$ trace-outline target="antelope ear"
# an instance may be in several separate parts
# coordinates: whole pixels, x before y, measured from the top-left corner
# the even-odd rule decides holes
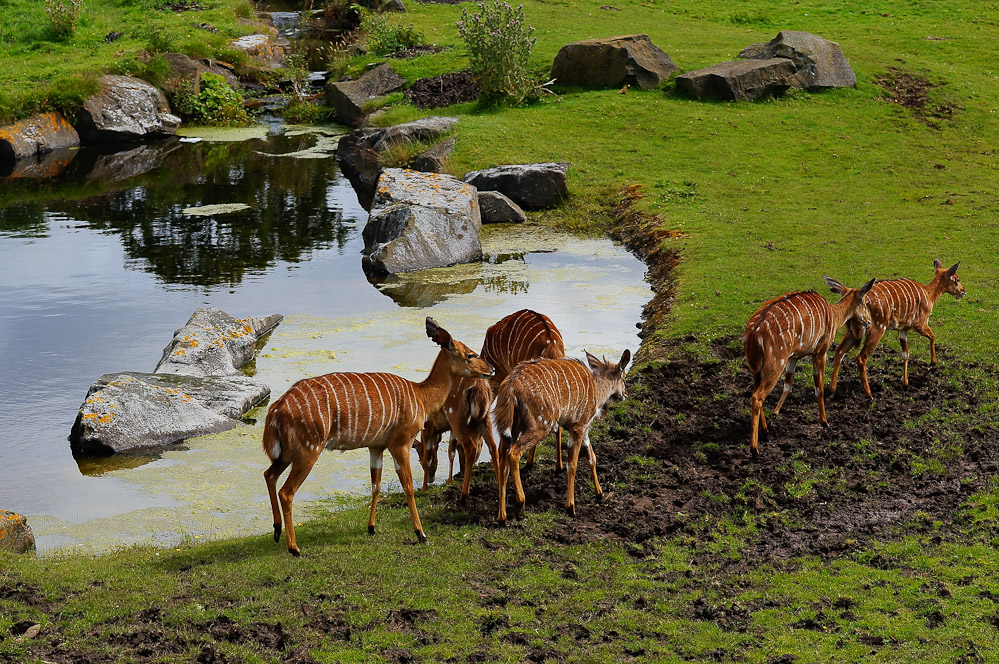
[[[872,278],[872,279],[859,289],[859,294],[861,298],[867,294],[871,289],[876,282],[876,278]]]
[[[948,277],[951,277],[955,275],[960,264],[960,262],[958,262],[950,268],[948,269],[947,274]]]
[[[437,322],[432,317],[426,317],[426,329],[428,337],[443,348],[450,349],[452,345],[452,339],[450,335],[445,329],[441,328]]]
[[[940,269],[943,265],[941,260],[937,259],[935,259],[933,263],[934,268],[936,269]]]
[[[623,374],[625,369],[630,361],[631,358],[630,349],[626,349],[623,353],[620,361],[617,366],[618,370]]]
[[[835,293],[842,294],[845,292],[846,288],[843,284],[832,278],[824,275],[823,278],[828,287]]]
[[[600,360],[600,359],[588,352],[584,350],[586,357],[588,363],[591,369],[595,371],[604,365]]]

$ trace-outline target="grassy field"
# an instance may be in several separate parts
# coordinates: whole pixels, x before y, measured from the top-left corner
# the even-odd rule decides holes
[[[462,105],[453,173],[505,163],[570,160],[570,203],[542,218],[589,232],[609,227],[608,201],[628,182],[643,185],[642,209],[680,236],[662,242],[681,252],[674,309],[653,334],[666,352],[646,356],[652,368],[676,349],[706,358],[713,339],[735,337],[760,301],[789,290],[821,287],[823,273],[855,286],[873,276],[930,279],[933,258],[957,263],[969,295],[960,303],[944,295],[931,320],[951,365],[936,376],[961,387],[965,363],[974,363],[974,407],[927,414],[918,424],[945,442],[933,456],[907,459],[907,479],[953,491],[974,484],[951,514],[925,514],[826,554],[753,556],[750,543],[771,526],[796,537],[819,540],[808,511],[829,512],[820,492],[843,491],[839,473],[823,455],[762,458],[784,469],[784,480],[767,484],[762,471],[731,495],[718,491],[702,497],[713,512],[675,516],[690,525],[637,546],[625,539],[587,537],[588,521],[541,510],[504,529],[482,526],[455,507],[450,489],[435,489],[417,498],[431,546],[414,546],[402,497],[389,496],[379,514],[379,536],[366,537],[364,507],[307,514],[297,534],[305,556],[294,560],[269,535],[221,542],[183,541],[170,550],[138,548],[103,556],[0,557],[0,661],[405,662],[463,661],[602,662],[987,662],[999,660],[999,490],[994,459],[962,471],[977,451],[949,433],[949,417],[965,418],[969,428],[996,435],[999,284],[999,162],[995,145],[999,130],[999,3],[962,0],[626,1],[615,3],[529,0],[526,17],[537,29],[536,67],[547,68],[561,45],[583,38],[645,32],[685,71],[733,58],[745,45],[770,39],[781,29],[807,30],[839,42],[858,76],[857,88],[738,104],[694,102],[672,91],[566,91],[533,107],[485,111]],[[392,64],[410,80],[464,67],[454,23],[461,7],[410,3],[409,13],[391,20],[412,24],[448,51]],[[935,84],[922,113],[893,104],[878,81],[894,69]],[[645,389],[634,389],[631,402],[610,414],[601,432],[641,427],[663,406]],[[851,440],[848,427],[833,427],[834,442],[876,466],[880,440]],[[668,465],[636,448],[629,459],[632,481],[669,471]],[[878,481],[857,491],[890,494],[891,473],[879,467]],[[719,444],[690,440],[706,469]],[[874,365],[895,363],[898,351],[892,334]],[[912,338],[913,358],[928,360],[928,342]],[[36,639],[17,640],[26,622],[42,625]],[[749,385],[736,357],[723,368]],[[584,480],[577,503],[592,504],[593,493]],[[551,452],[545,448],[537,472],[551,472]],[[487,496],[491,481],[484,469],[474,480]],[[702,395],[708,407],[720,396],[746,402],[740,395]],[[390,117],[415,118],[413,109],[393,109]],[[5,21],[0,46],[12,44]],[[746,440],[725,441],[736,454]],[[815,433],[816,449],[829,440]]]

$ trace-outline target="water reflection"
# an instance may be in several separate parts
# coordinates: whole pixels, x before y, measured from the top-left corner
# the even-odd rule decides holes
[[[52,215],[65,215],[98,230],[119,235],[130,267],[152,273],[167,284],[209,287],[238,285],[249,274],[259,273],[279,262],[296,263],[307,259],[317,250],[335,248],[342,251],[354,222],[344,223],[342,207],[327,198],[328,182],[335,177],[336,166],[333,159],[310,159],[305,167],[274,167],[284,153],[304,154],[327,136],[305,133],[244,142],[184,144],[175,139],[132,147],[112,154],[86,149],[61,176],[45,182],[44,187],[7,179],[4,187],[10,189],[0,200],[0,232],[22,237],[43,234]],[[241,203],[251,206],[244,211],[195,218],[181,212],[190,206]],[[78,200],[42,201],[46,190],[59,188],[63,180],[81,196]]]

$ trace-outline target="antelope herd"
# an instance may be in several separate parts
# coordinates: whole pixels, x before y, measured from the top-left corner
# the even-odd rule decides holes
[[[625,371],[632,355],[626,349],[617,363],[586,353],[586,363],[566,357],[562,335],[547,316],[523,309],[488,327],[480,356],[427,317],[426,335],[441,348],[428,377],[419,384],[389,373],[332,373],[298,381],[269,407],[264,427],[263,449],[272,462],[264,474],[272,509],[276,543],[284,525],[289,552],[298,556],[292,513],[294,496],[324,449],[347,450],[369,448],[372,492],[367,532],[373,534],[385,449],[392,455],[419,542],[426,540],[415,502],[409,451],[415,443],[424,473],[424,488],[435,479],[439,443],[444,432],[451,430],[449,481],[456,452],[463,477],[460,500],[468,500],[472,467],[486,444],[497,479],[500,523],[505,522],[507,478],[513,477],[517,515],[522,514],[525,498],[519,467],[523,454],[531,464],[539,442],[555,431],[557,468],[562,470],[561,429],[569,431],[566,510],[573,515],[575,474],[581,447],[586,449],[596,496],[603,496],[596,473],[596,457],[587,433],[612,398],[625,398]],[[791,292],[765,302],[748,320],[743,337],[744,353],[754,381],[751,401],[750,452],[757,457],[760,428],[766,437],[767,425],[762,403],[784,374],[784,388],[773,412],[776,416],[792,388],[796,361],[811,356],[820,424],[827,426],[823,389],[826,355],[840,327],[846,326],[846,335],[836,350],[829,394],[833,396],[843,355],[864,340],[858,359],[863,390],[871,398],[865,363],[887,329],[897,329],[903,353],[903,384],[908,385],[908,330],[914,330],[931,340],[931,364],[936,364],[934,334],[927,324],[933,307],[945,291],[960,299],[966,292],[957,275],[958,264],[946,270],[937,259],[934,278],[926,285],[910,279],[871,280],[856,290],[826,276],[825,283],[842,298],[833,305],[814,291]],[[279,492],[276,487],[280,475],[290,466],[289,476]]]

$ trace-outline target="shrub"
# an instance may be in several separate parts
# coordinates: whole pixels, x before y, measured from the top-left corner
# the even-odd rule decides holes
[[[200,123],[221,126],[236,126],[249,124],[249,117],[243,105],[243,96],[227,84],[223,76],[204,72],[201,76],[199,89],[195,92],[183,90],[176,92],[173,101],[175,110],[188,118]]]
[[[390,25],[383,16],[375,12],[363,11],[361,21],[361,30],[366,34],[366,44],[371,51],[378,55],[386,55],[422,44],[426,41],[423,35],[413,26]]]
[[[72,35],[75,31],[80,12],[81,0],[44,0],[50,26],[57,38],[64,38]]]
[[[478,75],[485,96],[520,102],[539,91],[541,87],[532,77],[528,69],[528,61],[537,38],[532,36],[534,28],[526,24],[522,4],[515,8],[500,0],[494,0],[491,4],[479,3],[477,12],[469,15],[467,8],[462,10],[462,17],[456,24],[459,32],[467,47],[472,71]]]

